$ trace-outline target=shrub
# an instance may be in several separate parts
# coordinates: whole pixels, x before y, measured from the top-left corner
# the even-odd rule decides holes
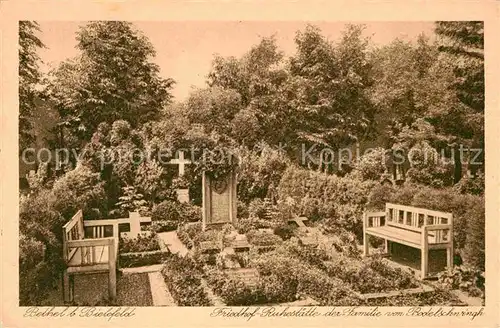
[[[216,243],[220,242],[223,236],[222,232],[214,229],[213,230],[209,230],[203,231],[194,238],[193,241],[195,245],[199,245],[201,241],[202,242],[212,242]]]
[[[482,274],[481,270],[475,269],[471,267],[463,266],[456,266],[452,268],[454,269],[449,269],[438,274],[438,283],[444,288],[448,290],[453,289],[459,289],[468,292],[472,296],[480,296],[484,293],[485,285],[484,286],[485,280]]]
[[[201,276],[194,261],[190,258],[186,257],[181,257],[174,253],[166,262],[162,271],[167,287],[178,306],[212,306],[211,302],[207,294],[202,285]]]
[[[124,253],[120,254],[120,267],[124,268],[144,266],[158,264],[162,263],[170,257],[170,253],[160,250],[154,251],[140,252],[128,253]]]
[[[463,194],[482,195],[484,194],[485,186],[485,178],[484,174],[480,174],[479,176],[475,177],[470,177],[466,176],[461,179],[453,188],[458,192]]]
[[[123,212],[133,212],[137,211],[143,213],[149,211],[148,203],[144,198],[143,194],[139,193],[137,189],[133,186],[124,186],[123,189],[123,195],[119,197],[119,202],[115,205]]]
[[[261,144],[258,151],[244,150],[241,155],[241,164],[239,168],[238,187],[237,193],[238,199],[247,204],[251,201],[258,198],[262,199],[268,197],[273,198],[275,191],[285,170],[290,164],[290,162],[286,154],[272,148],[266,144]]]
[[[186,203],[181,203],[179,207],[179,211],[180,217],[181,222],[200,222],[202,219],[202,208],[198,206],[193,205]]]
[[[455,296],[448,291],[440,289],[437,289],[432,292],[428,292],[415,295],[406,295],[391,297],[371,299],[365,302],[364,306],[410,306],[414,307],[419,306],[462,306],[466,305]]]
[[[249,217],[249,214],[248,205],[239,200],[237,202],[237,214],[239,219],[244,219]]]
[[[392,202],[393,194],[395,192],[395,188],[393,186],[385,184],[376,184],[371,190],[368,197],[368,202],[366,208],[368,210],[376,211],[385,210],[386,203]]]
[[[280,281],[280,283],[272,286],[278,289],[274,292],[275,297],[288,302],[296,300],[301,295],[309,295],[323,306],[351,306],[360,304],[360,301],[348,287],[340,281],[329,277],[320,269],[307,264],[302,260],[288,253],[286,248],[282,247],[272,251],[261,255],[252,261],[251,265],[255,266],[258,270],[262,279],[268,279],[268,281]]]
[[[262,219],[266,219],[267,209],[267,204],[261,199],[256,198],[251,201],[248,206],[248,210],[249,214],[250,217],[254,217]]]
[[[173,231],[177,230],[179,223],[176,221],[164,220],[166,221],[153,221],[152,223],[147,229],[156,233],[166,232]]]
[[[35,305],[40,305],[47,294],[54,286],[57,282],[59,277],[58,273],[64,268],[64,263],[62,257],[62,247],[61,243],[62,235],[62,226],[66,221],[51,207],[53,194],[48,191],[40,190],[37,194],[33,194],[25,198],[22,198],[20,203],[19,222],[20,237],[19,242],[19,291],[20,305],[24,306]]]
[[[170,221],[179,222],[181,218],[180,209],[180,204],[174,201],[169,200],[165,200],[153,208],[152,213],[152,218],[151,216],[152,221]]]
[[[361,253],[357,246],[358,245],[355,234],[342,228],[333,227],[326,222],[322,227],[324,233],[329,235],[329,239],[331,246],[336,252],[341,253],[354,259],[361,258]]]
[[[186,247],[186,248],[191,249],[194,247],[194,243],[192,239],[189,236],[186,231],[178,229],[180,230],[177,231],[177,235],[179,239]]]
[[[294,232],[296,229],[297,228],[288,224],[284,224],[279,226],[274,229],[274,234],[278,236],[283,240],[289,240],[294,234]]]
[[[438,152],[425,141],[423,141],[418,143],[409,150],[409,159],[411,167],[406,174],[409,181],[439,188],[446,186],[451,186],[453,182],[453,171],[454,167],[452,163],[444,163],[443,159],[439,156]]]
[[[114,122],[113,122],[110,133],[110,141],[112,145],[117,145],[121,142],[128,139],[130,137],[131,131],[131,127],[129,123],[127,121],[123,120],[118,120]]]
[[[268,303],[269,301],[264,292],[259,286],[250,286],[240,279],[233,277],[229,277],[224,271],[212,268],[205,268],[205,276],[208,283],[212,288],[215,294],[221,297],[226,305],[231,306],[242,306]]]
[[[158,193],[162,185],[162,181],[163,169],[156,160],[146,160],[141,163],[138,167],[136,173],[134,181],[134,185],[144,196],[145,200],[151,203],[155,201]]]
[[[21,235],[19,241],[19,301],[21,306],[34,305],[40,305],[43,300],[46,296],[48,291],[52,289],[57,277],[54,273],[54,268],[50,262],[45,261],[45,247],[43,243],[31,237]]]
[[[479,201],[471,204],[464,217],[468,219],[466,240],[463,255],[464,263],[483,271],[485,270],[485,213],[484,198]]]
[[[419,286],[416,280],[410,273],[404,272],[400,269],[395,269],[391,267],[378,258],[371,258],[362,262],[354,260],[345,256],[340,256],[327,265],[326,272],[331,276],[339,279],[351,285],[353,289],[361,293],[365,293],[384,292],[410,288],[414,288]]]
[[[354,170],[359,172],[359,174],[363,180],[373,180],[377,181],[381,179],[386,169],[386,150],[382,148],[376,148],[368,152],[363,155],[355,165]]]
[[[202,233],[202,222],[196,222],[198,223],[193,223],[184,225],[183,228],[183,229],[191,239],[195,239],[198,235]]]
[[[54,210],[58,212],[67,219],[71,218],[78,210],[82,209],[84,213],[94,208],[101,210],[101,212],[106,212],[106,195],[103,188],[104,182],[102,182],[98,173],[94,173],[88,168],[82,165],[78,165],[74,170],[70,171],[60,178],[55,181],[52,191],[51,204]]]

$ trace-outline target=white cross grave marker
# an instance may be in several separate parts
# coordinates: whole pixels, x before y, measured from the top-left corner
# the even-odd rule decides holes
[[[183,152],[182,150],[178,152],[178,158],[170,160],[168,164],[175,164],[179,166],[179,171],[178,176],[181,177],[184,175],[185,171],[185,165],[191,164],[192,162],[184,157],[184,150]],[[184,203],[188,203],[189,201],[189,190],[187,189],[178,189],[176,190],[178,198],[177,196],[179,202]]]
[[[170,159],[169,164],[175,164],[179,165],[179,176],[183,176],[185,172],[185,165],[191,164],[192,162],[184,157],[184,151],[179,151],[179,157],[171,160]]]

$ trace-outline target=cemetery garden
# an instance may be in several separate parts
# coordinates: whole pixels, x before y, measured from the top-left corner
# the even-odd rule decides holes
[[[480,305],[485,303],[485,232],[484,163],[472,164],[472,150],[484,144],[482,112],[471,99],[480,95],[461,96],[465,89],[457,90],[453,55],[423,37],[415,44],[396,41],[377,50],[370,50],[358,27],[349,25],[338,43],[329,42],[314,26],[296,34],[297,54],[285,61],[273,38],[265,38],[240,58],[215,57],[206,89],[194,90],[185,102],[174,102],[168,93],[174,82],[160,78],[156,67],[146,59],[155,52],[151,44],[128,24],[121,22],[91,22],[81,28],[78,36],[82,59],[61,64],[54,72],[43,97],[19,99],[55,113],[57,123],[48,128],[22,110],[31,127],[45,132],[53,151],[63,147],[79,150],[53,165],[42,162],[20,183],[20,306],[31,305],[238,306],[256,305],[325,306],[353,306]],[[479,34],[477,26],[436,23],[436,34],[459,41],[463,31]],[[368,149],[336,164],[324,155],[357,148]],[[95,41],[124,44],[118,58],[129,65],[119,65],[107,47],[95,47]],[[465,78],[476,79],[474,61]],[[28,53],[37,47],[29,37],[25,49]],[[29,34],[37,26],[26,23],[24,33]],[[28,144],[37,143],[26,133],[21,135]],[[466,154],[467,162],[457,161],[457,154]],[[397,155],[403,153],[404,163],[395,163]],[[131,66],[138,72],[128,77]]]

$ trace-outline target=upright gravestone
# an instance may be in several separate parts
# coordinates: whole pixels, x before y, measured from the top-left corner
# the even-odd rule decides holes
[[[212,179],[209,175],[204,172],[202,178],[202,202],[203,208],[202,210],[203,222],[202,226],[204,231],[209,226],[221,226],[228,223],[232,224],[236,223],[237,217],[237,208],[236,204],[237,198],[236,189],[237,185],[236,176],[236,172],[233,172],[224,178],[220,178],[217,180]]]
[[[178,158],[170,160],[168,164],[175,164],[179,166],[179,170],[178,177],[181,181],[183,177],[185,172],[185,165],[193,163],[185,158],[184,153],[183,151],[179,151]],[[189,198],[189,189],[184,186],[180,186],[182,187],[176,189],[178,201],[182,203],[187,203],[190,201]]]

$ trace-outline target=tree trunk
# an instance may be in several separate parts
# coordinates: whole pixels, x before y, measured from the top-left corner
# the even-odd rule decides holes
[[[453,149],[454,165],[454,183],[456,184],[461,180],[462,176],[462,160],[460,152],[456,147]]]

